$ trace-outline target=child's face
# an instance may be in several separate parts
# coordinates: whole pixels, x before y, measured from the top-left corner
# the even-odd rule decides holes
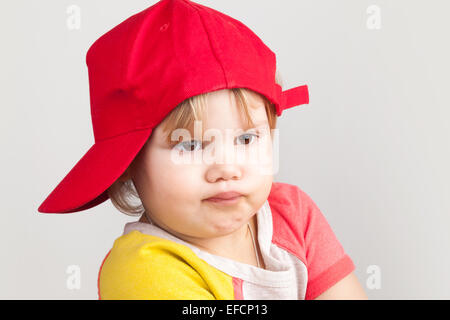
[[[216,129],[213,141],[205,135],[196,137],[192,131],[190,138],[176,139],[171,147],[165,139],[161,126],[156,127],[148,141],[133,163],[132,178],[148,215],[154,223],[175,235],[188,241],[193,238],[209,238],[227,235],[237,230],[245,224],[264,203],[270,192],[273,174],[266,169],[272,166],[272,139],[264,104],[259,96],[252,94],[251,101],[258,107],[248,109],[256,128],[262,129],[260,138],[252,137],[252,133],[257,133],[253,128],[246,128],[246,123],[239,113],[231,91],[221,90],[212,93],[208,98],[207,119],[201,123],[203,130]],[[238,203],[231,205],[222,205],[204,200],[218,193],[233,190],[243,194]],[[181,154],[193,156],[191,163],[182,163],[174,161],[173,154]],[[194,153],[203,158],[208,148],[210,157],[206,160],[194,161]],[[260,165],[249,158],[250,151],[257,155]],[[190,139],[197,140],[195,143],[189,144]],[[238,160],[239,155],[248,157]],[[233,153],[235,157],[226,159]]]

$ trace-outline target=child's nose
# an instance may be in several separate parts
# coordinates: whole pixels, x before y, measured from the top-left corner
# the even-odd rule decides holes
[[[237,180],[241,179],[242,175],[242,171],[240,167],[235,165],[225,164],[216,164],[209,167],[206,174],[206,179],[211,182],[215,182],[222,179],[223,180]]]

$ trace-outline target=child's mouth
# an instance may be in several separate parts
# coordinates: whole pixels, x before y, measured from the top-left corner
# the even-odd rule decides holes
[[[206,201],[217,204],[224,205],[231,205],[235,204],[239,202],[242,196],[235,196],[237,197],[227,199],[217,198],[209,198],[204,200]]]

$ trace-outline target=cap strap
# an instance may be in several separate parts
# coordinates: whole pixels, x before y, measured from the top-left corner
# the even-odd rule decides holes
[[[279,84],[275,83],[275,93],[276,97],[279,102],[280,110],[279,108],[278,116],[280,116],[283,110],[296,106],[309,103],[309,95],[308,86],[306,85],[299,86],[283,91]]]
[[[283,110],[296,106],[309,103],[309,94],[308,87],[307,85],[303,85],[301,86],[295,87],[281,92],[282,96],[282,103],[283,101],[282,108]]]

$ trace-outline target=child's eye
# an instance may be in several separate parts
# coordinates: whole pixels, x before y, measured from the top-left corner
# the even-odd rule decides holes
[[[238,137],[238,139],[242,137],[246,137],[241,141],[247,141],[251,139],[249,138],[252,138],[251,142],[252,141],[256,138],[258,138],[260,137],[256,134],[246,133]],[[246,144],[250,144],[248,143],[243,143]]]
[[[186,151],[190,152],[192,151],[196,151],[196,146],[202,145],[201,144],[198,140],[191,140],[189,141],[185,141],[181,142],[174,146],[174,148],[181,148],[181,151]],[[255,138],[258,139],[260,135],[250,133],[246,133],[238,137],[238,140],[245,142],[243,143],[241,144],[247,145],[251,143]],[[247,141],[251,140],[251,142]]]
[[[191,140],[189,141],[185,141],[181,142],[174,146],[174,148],[179,148],[183,149],[180,151],[195,151],[195,146],[193,146],[193,143],[198,142],[200,141],[196,140]],[[187,147],[187,149],[184,148]],[[191,148],[194,147],[194,149]]]

